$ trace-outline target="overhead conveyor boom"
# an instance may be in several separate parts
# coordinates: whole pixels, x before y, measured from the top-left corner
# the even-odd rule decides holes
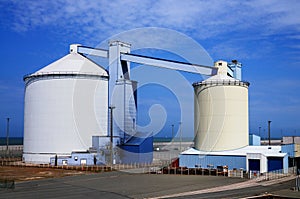
[[[170,69],[174,70],[178,70],[186,72],[194,73],[211,76],[216,75],[218,70],[216,67],[199,65],[197,64],[193,64],[184,62],[180,62],[171,60],[157,58],[153,57],[138,55],[134,54],[120,53],[120,60],[125,61],[131,62],[148,65],[158,67]],[[77,49],[75,49],[78,53],[85,54],[107,58],[109,57],[109,51],[107,50],[100,49],[87,47],[85,46],[79,46],[78,44]]]
[[[82,54],[86,54],[96,56],[107,58],[108,58],[108,50],[106,50],[94,48],[83,46],[78,46],[77,48],[77,52]]]
[[[138,55],[132,54],[121,54],[121,60],[123,61],[127,61],[137,63],[154,66],[164,68],[175,70],[178,70],[192,73],[196,73],[209,76],[216,75],[218,70],[216,67],[206,66],[195,64],[188,63],[175,61],[172,60],[162,59],[151,57]]]

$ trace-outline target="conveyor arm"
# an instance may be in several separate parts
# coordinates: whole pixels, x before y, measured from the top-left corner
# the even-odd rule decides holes
[[[211,76],[216,75],[217,73],[218,68],[210,66],[206,66],[195,64],[188,63],[184,62],[172,61],[174,60],[161,59],[153,57],[144,56],[140,55],[130,54],[121,53],[120,56],[120,60],[125,61],[143,64],[153,66],[170,69],[174,70],[178,70],[187,72],[194,73]],[[77,45],[75,44],[76,45],[71,45],[71,52],[76,52],[82,54],[86,54],[107,58],[109,57],[109,51],[107,50],[100,49]]]
[[[192,73],[196,73],[209,76],[216,75],[217,73],[218,68],[209,66],[205,66],[201,65],[188,63],[175,61],[171,60],[162,59],[151,57],[138,55],[132,54],[121,54],[121,60],[126,61],[137,63],[154,66],[164,68],[175,70],[178,70]]]

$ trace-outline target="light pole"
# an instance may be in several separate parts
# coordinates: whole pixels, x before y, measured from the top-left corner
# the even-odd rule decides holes
[[[259,137],[261,137],[261,127],[259,127]]]
[[[182,127],[181,126],[182,122],[179,122],[180,134],[180,152],[181,154],[182,142]]]
[[[112,106],[109,106],[110,112],[110,161],[112,167],[113,164],[113,109],[116,107]]]
[[[270,133],[271,135],[270,128],[271,121],[268,121],[268,135],[269,145],[271,145],[271,136]]]
[[[170,125],[172,126],[172,141],[174,138],[174,124]]]
[[[266,136],[266,129],[264,127],[264,131],[263,135]],[[264,137],[264,145],[266,145],[266,139],[268,139]]]
[[[9,122],[10,118],[6,118],[7,120],[6,136],[6,151],[8,155],[9,152]]]
[[[295,155],[297,154],[294,154],[298,151],[294,150],[293,153],[294,151],[293,160],[293,173],[295,174],[297,171],[295,163]],[[295,150],[295,136],[292,136],[292,140],[294,147]]]

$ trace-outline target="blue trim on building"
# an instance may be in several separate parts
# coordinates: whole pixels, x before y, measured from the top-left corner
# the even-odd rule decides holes
[[[75,152],[70,155],[72,156],[58,156],[57,159],[57,165],[68,165],[72,166],[85,165],[92,166],[90,165],[95,165],[95,156],[96,154],[89,153],[85,153]],[[55,165],[55,158],[57,157],[51,157],[50,159],[50,163],[51,165]]]
[[[238,169],[242,168],[242,169],[246,170],[246,156],[228,156],[208,155],[189,155],[181,154],[179,160],[179,166],[181,167],[196,168],[206,168],[210,167],[213,168],[217,168],[217,166],[228,166],[228,169],[234,169],[234,168]]]
[[[268,172],[269,172],[277,170],[282,170],[284,165],[283,164],[283,157],[268,157]]]
[[[261,144],[261,137],[253,134],[250,134],[249,137],[249,145],[252,146],[260,146]]]
[[[287,153],[290,158],[293,158],[295,155],[295,144],[288,144],[286,145],[282,145],[281,148],[282,146],[281,151],[283,153]]]

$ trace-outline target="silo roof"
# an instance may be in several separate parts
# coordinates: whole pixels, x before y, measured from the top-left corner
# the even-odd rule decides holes
[[[45,67],[30,75],[28,76],[36,76],[48,74],[62,74],[60,75],[67,74],[86,74],[95,75],[108,76],[108,72],[102,67],[98,65],[89,59],[77,53],[71,53],[54,62]]]
[[[226,75],[215,75],[203,81],[204,82],[221,81],[219,80],[223,81],[221,80],[230,81],[240,81],[238,80],[233,78]]]
[[[215,75],[203,81],[194,83],[193,84],[194,88],[195,86],[204,85],[216,85],[214,84],[221,85],[234,85],[249,86],[249,82],[245,82],[228,76],[227,75],[223,75],[217,74],[219,75]]]

